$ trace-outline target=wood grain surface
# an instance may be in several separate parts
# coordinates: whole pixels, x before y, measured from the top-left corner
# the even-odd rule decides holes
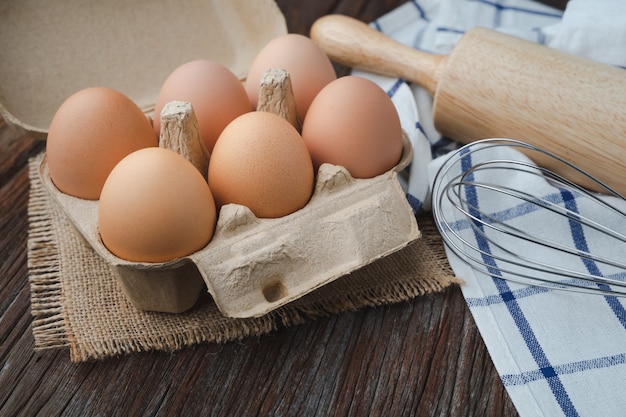
[[[203,344],[172,353],[134,354],[102,361],[77,364],[71,363],[67,349],[35,351],[31,323],[27,262],[28,159],[45,149],[45,143],[19,134],[0,120],[0,307],[0,416],[268,416],[517,416],[516,412],[495,370],[459,289],[455,287],[439,294],[417,298],[409,302],[341,314],[294,327],[279,329],[268,335],[225,344]],[[399,5],[403,1],[298,1],[280,0],[279,4],[292,32],[305,33],[316,18],[327,13],[342,13],[370,21]],[[551,1],[553,5],[563,8],[566,1]]]

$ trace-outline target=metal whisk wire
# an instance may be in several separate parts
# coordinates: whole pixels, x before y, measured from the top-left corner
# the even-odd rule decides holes
[[[501,147],[523,149],[526,154],[537,152],[584,175],[606,189],[607,193],[626,203],[626,199],[568,162],[542,149],[523,142],[506,139],[489,139],[469,144],[452,154],[440,168],[434,180],[432,206],[435,222],[447,247],[473,268],[494,277],[536,286],[626,297],[626,230],[622,232],[615,227],[626,226],[626,213],[606,199],[588,191],[557,174],[522,158],[502,158],[481,160],[493,147]],[[531,219],[524,223],[523,218],[537,216],[555,216],[554,220],[569,225],[570,231],[583,243],[575,244],[567,236],[543,235],[541,230],[535,230]],[[613,256],[596,254],[583,238],[610,240]],[[553,189],[552,193],[537,195],[534,184],[542,183],[542,191]],[[518,176],[515,186],[507,185],[509,176]],[[520,188],[528,182],[530,191]]]

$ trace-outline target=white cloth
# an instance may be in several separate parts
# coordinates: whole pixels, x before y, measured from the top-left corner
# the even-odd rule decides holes
[[[450,264],[457,275],[467,281],[460,287],[502,380],[521,417],[590,416],[626,416],[626,300],[622,299],[528,287],[479,274],[449,251]],[[570,0],[564,13],[531,0],[414,0],[372,22],[372,26],[402,43],[427,52],[448,53],[466,30],[477,25],[491,28],[539,43],[626,68],[626,2],[619,0]],[[414,146],[415,154],[406,186],[409,201],[417,213],[430,210],[432,178],[448,152],[459,145],[439,136],[432,123],[432,99],[423,89],[400,80],[354,70],[355,74],[371,78],[384,88],[392,98],[400,114],[403,127],[408,133]],[[575,239],[567,222],[559,223],[536,212],[521,220],[539,230],[547,230],[566,239]],[[588,237],[588,244],[602,252],[610,246],[619,251],[624,248],[594,237]],[[554,192],[550,185],[539,181],[532,191],[541,194]],[[501,157],[505,151],[495,150],[489,157]],[[523,158],[517,151],[510,151],[512,156]],[[623,270],[618,276],[625,278]],[[518,186],[512,178],[512,186]]]
[[[561,22],[544,29],[548,46],[567,52],[587,57],[602,62],[621,67],[626,67],[626,2],[618,0],[570,0]]]

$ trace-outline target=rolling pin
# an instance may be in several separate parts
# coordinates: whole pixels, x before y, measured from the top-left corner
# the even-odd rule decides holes
[[[437,55],[425,53],[399,43],[358,20],[343,15],[328,15],[318,19],[311,28],[310,37],[334,61],[340,64],[406,80],[425,88],[433,97],[433,116],[436,129],[443,135],[464,144],[485,138],[506,138],[517,139],[549,151],[571,162],[626,197],[626,70],[573,55],[484,28],[476,27],[466,32],[448,55]],[[548,159],[534,158],[534,162],[594,191],[607,192],[579,173],[552,165]]]

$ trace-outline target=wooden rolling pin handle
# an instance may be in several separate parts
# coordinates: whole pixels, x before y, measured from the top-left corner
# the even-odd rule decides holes
[[[320,18],[313,24],[310,33],[311,39],[334,61],[340,64],[369,71],[380,74],[397,77],[418,84],[434,95],[436,89],[448,56],[424,53],[395,41],[361,21],[347,16],[339,15],[328,15]]]

